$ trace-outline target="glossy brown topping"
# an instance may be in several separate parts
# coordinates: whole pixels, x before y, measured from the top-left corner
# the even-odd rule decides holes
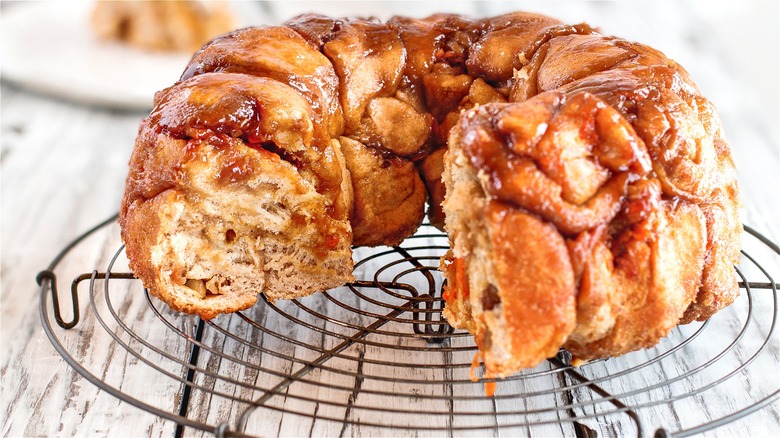
[[[240,73],[273,79],[289,85],[297,90],[299,95],[306,99],[315,115],[315,123],[317,129],[326,128],[326,134],[332,136],[339,135],[343,127],[343,121],[341,107],[338,102],[339,81],[329,60],[318,51],[313,48],[297,33],[286,27],[243,28],[217,38],[206,45],[194,55],[179,81],[184,81],[196,75],[211,72]]]
[[[630,182],[650,172],[650,162],[643,145],[631,127],[610,107],[590,94],[576,94],[570,97],[552,93],[501,109],[486,107],[461,120],[461,129],[468,134],[463,139],[464,149],[476,167],[485,173],[487,180],[485,188],[489,195],[540,215],[553,223],[563,232],[569,234],[581,232],[612,220],[622,207]]]
[[[348,207],[339,205],[341,169],[333,153],[327,153],[331,145],[322,141],[319,147],[314,148],[315,116],[306,101],[289,86],[278,81],[241,74],[224,73],[200,75],[158,93],[155,99],[156,107],[141,127],[131,162],[131,177],[128,181],[128,199],[151,198],[166,189],[180,186],[182,179],[180,170],[185,163],[198,155],[192,152],[205,143],[217,148],[222,169],[218,181],[225,183],[239,183],[253,173],[254,169],[246,154],[235,150],[236,145],[248,146],[256,151],[255,159],[277,159],[281,156],[300,168],[301,174],[331,199],[335,216],[346,217]],[[172,146],[160,151],[160,146],[155,146],[163,138],[171,138],[161,144]]]

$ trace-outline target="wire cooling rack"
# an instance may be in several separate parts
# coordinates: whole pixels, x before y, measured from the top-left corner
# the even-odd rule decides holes
[[[65,361],[92,384],[125,402],[175,423],[175,437],[200,431],[218,436],[267,435],[394,435],[511,434],[601,436],[686,436],[712,429],[770,406],[780,397],[780,381],[751,376],[762,361],[776,364],[778,353],[778,285],[771,272],[780,267],[778,246],[747,226],[742,263],[736,270],[743,291],[738,301],[706,322],[679,327],[654,348],[573,368],[565,351],[534,369],[498,381],[494,397],[486,396],[480,368],[471,369],[477,349],[468,333],[451,328],[441,316],[443,277],[436,267],[447,248],[447,237],[428,225],[399,246],[374,249],[356,248],[355,283],[301,299],[271,303],[262,298],[254,308],[208,321],[173,312],[149,294],[130,273],[113,216],[70,243],[38,277],[40,287],[40,316],[47,336]],[[95,358],[106,358],[124,373],[107,373]],[[70,295],[58,288],[58,278],[71,278]]]

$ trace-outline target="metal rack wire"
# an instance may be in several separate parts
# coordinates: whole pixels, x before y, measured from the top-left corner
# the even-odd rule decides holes
[[[485,397],[484,379],[475,382],[470,370],[477,349],[468,333],[452,329],[441,316],[443,278],[437,269],[439,257],[448,249],[446,237],[428,225],[400,246],[375,250],[356,248],[355,283],[298,300],[273,302],[262,299],[254,308],[208,321],[173,312],[148,294],[128,270],[112,217],[70,243],[39,276],[41,322],[54,347],[70,366],[100,389],[132,405],[175,423],[178,437],[188,428],[226,436],[278,433],[264,429],[267,424],[292,425],[300,434],[342,434],[347,430],[378,433],[412,429],[418,434],[512,430],[549,434],[685,436],[715,428],[768,406],[780,397],[780,388],[763,388],[748,406],[729,406],[699,419],[664,417],[680,403],[692,403],[713,393],[726,398],[731,390],[747,391],[741,378],[756,361],[769,360],[777,347],[778,283],[758,260],[776,266],[780,248],[747,226],[746,235],[759,255],[745,253],[737,272],[743,292],[738,302],[707,321],[677,328],[655,348],[573,368],[565,351],[540,366],[499,381],[495,397]],[[126,371],[120,380],[112,381],[91,365],[89,357],[107,349]],[[56,278],[72,275],[69,310],[63,310]],[[707,333],[724,324],[732,337],[715,341]],[[105,264],[105,270],[83,269],[84,257]],[[88,239],[98,239],[103,252],[97,255]],[[154,384],[153,394],[133,388]],[[88,304],[82,305],[78,295],[88,292]],[[84,337],[89,336],[91,345],[84,347]],[[665,418],[658,424],[647,419]]]

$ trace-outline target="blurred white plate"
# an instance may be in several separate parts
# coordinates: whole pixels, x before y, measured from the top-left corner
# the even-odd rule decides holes
[[[99,41],[91,31],[90,18],[92,2],[60,2],[21,3],[3,9],[0,25],[0,73],[3,78],[37,91],[86,103],[116,108],[145,110],[151,108],[155,92],[171,85],[177,80],[189,61],[191,54],[171,54],[151,53],[118,44]]]

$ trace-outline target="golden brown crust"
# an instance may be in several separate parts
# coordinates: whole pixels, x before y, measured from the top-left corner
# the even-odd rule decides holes
[[[410,235],[418,228],[423,219],[425,202],[427,198],[425,188],[414,165],[407,161],[395,158],[388,159],[358,142],[343,136],[340,141],[348,169],[352,169],[350,173],[355,200],[351,218],[354,245],[371,246],[397,244]]]
[[[603,274],[607,277],[606,283],[610,288],[603,312],[609,315],[606,319],[609,327],[598,332],[584,332],[582,323],[564,346],[576,357],[583,360],[618,355],[654,345],[679,323],[682,314],[695,297],[696,292],[700,287],[706,240],[706,232],[703,215],[697,206],[686,204],[675,205],[665,202],[649,217],[612,238],[622,246],[618,251],[606,250],[588,260],[588,267],[597,262],[614,267]],[[578,319],[591,317],[593,307],[587,305],[595,287],[604,287],[586,276],[580,285],[579,311]],[[598,246],[605,248],[601,241]]]
[[[130,269],[134,272],[135,276],[142,279],[146,278],[151,279],[158,275],[153,266],[144,262],[151,259],[151,249],[156,243],[156,237],[160,231],[160,220],[156,211],[160,208],[153,203],[164,204],[166,201],[153,199],[148,202],[133,202],[122,205],[122,213],[119,218],[122,231],[122,239],[124,243]],[[141,227],[136,224],[143,224],[143,232],[133,231]],[[151,292],[158,295],[155,287]],[[146,283],[147,287],[152,283]],[[166,196],[161,194],[160,198]]]
[[[483,360],[490,375],[506,376],[519,369],[536,366],[541,358],[553,357],[575,326],[575,283],[566,243],[554,226],[533,215],[492,200],[487,206],[485,225],[490,231],[491,259],[497,282],[496,286],[499,300],[491,305],[499,308],[508,342],[508,357],[493,357],[489,352],[493,350],[484,343],[493,341],[491,335],[477,332],[475,338],[483,353]],[[482,291],[483,318],[486,314],[489,297]]]

